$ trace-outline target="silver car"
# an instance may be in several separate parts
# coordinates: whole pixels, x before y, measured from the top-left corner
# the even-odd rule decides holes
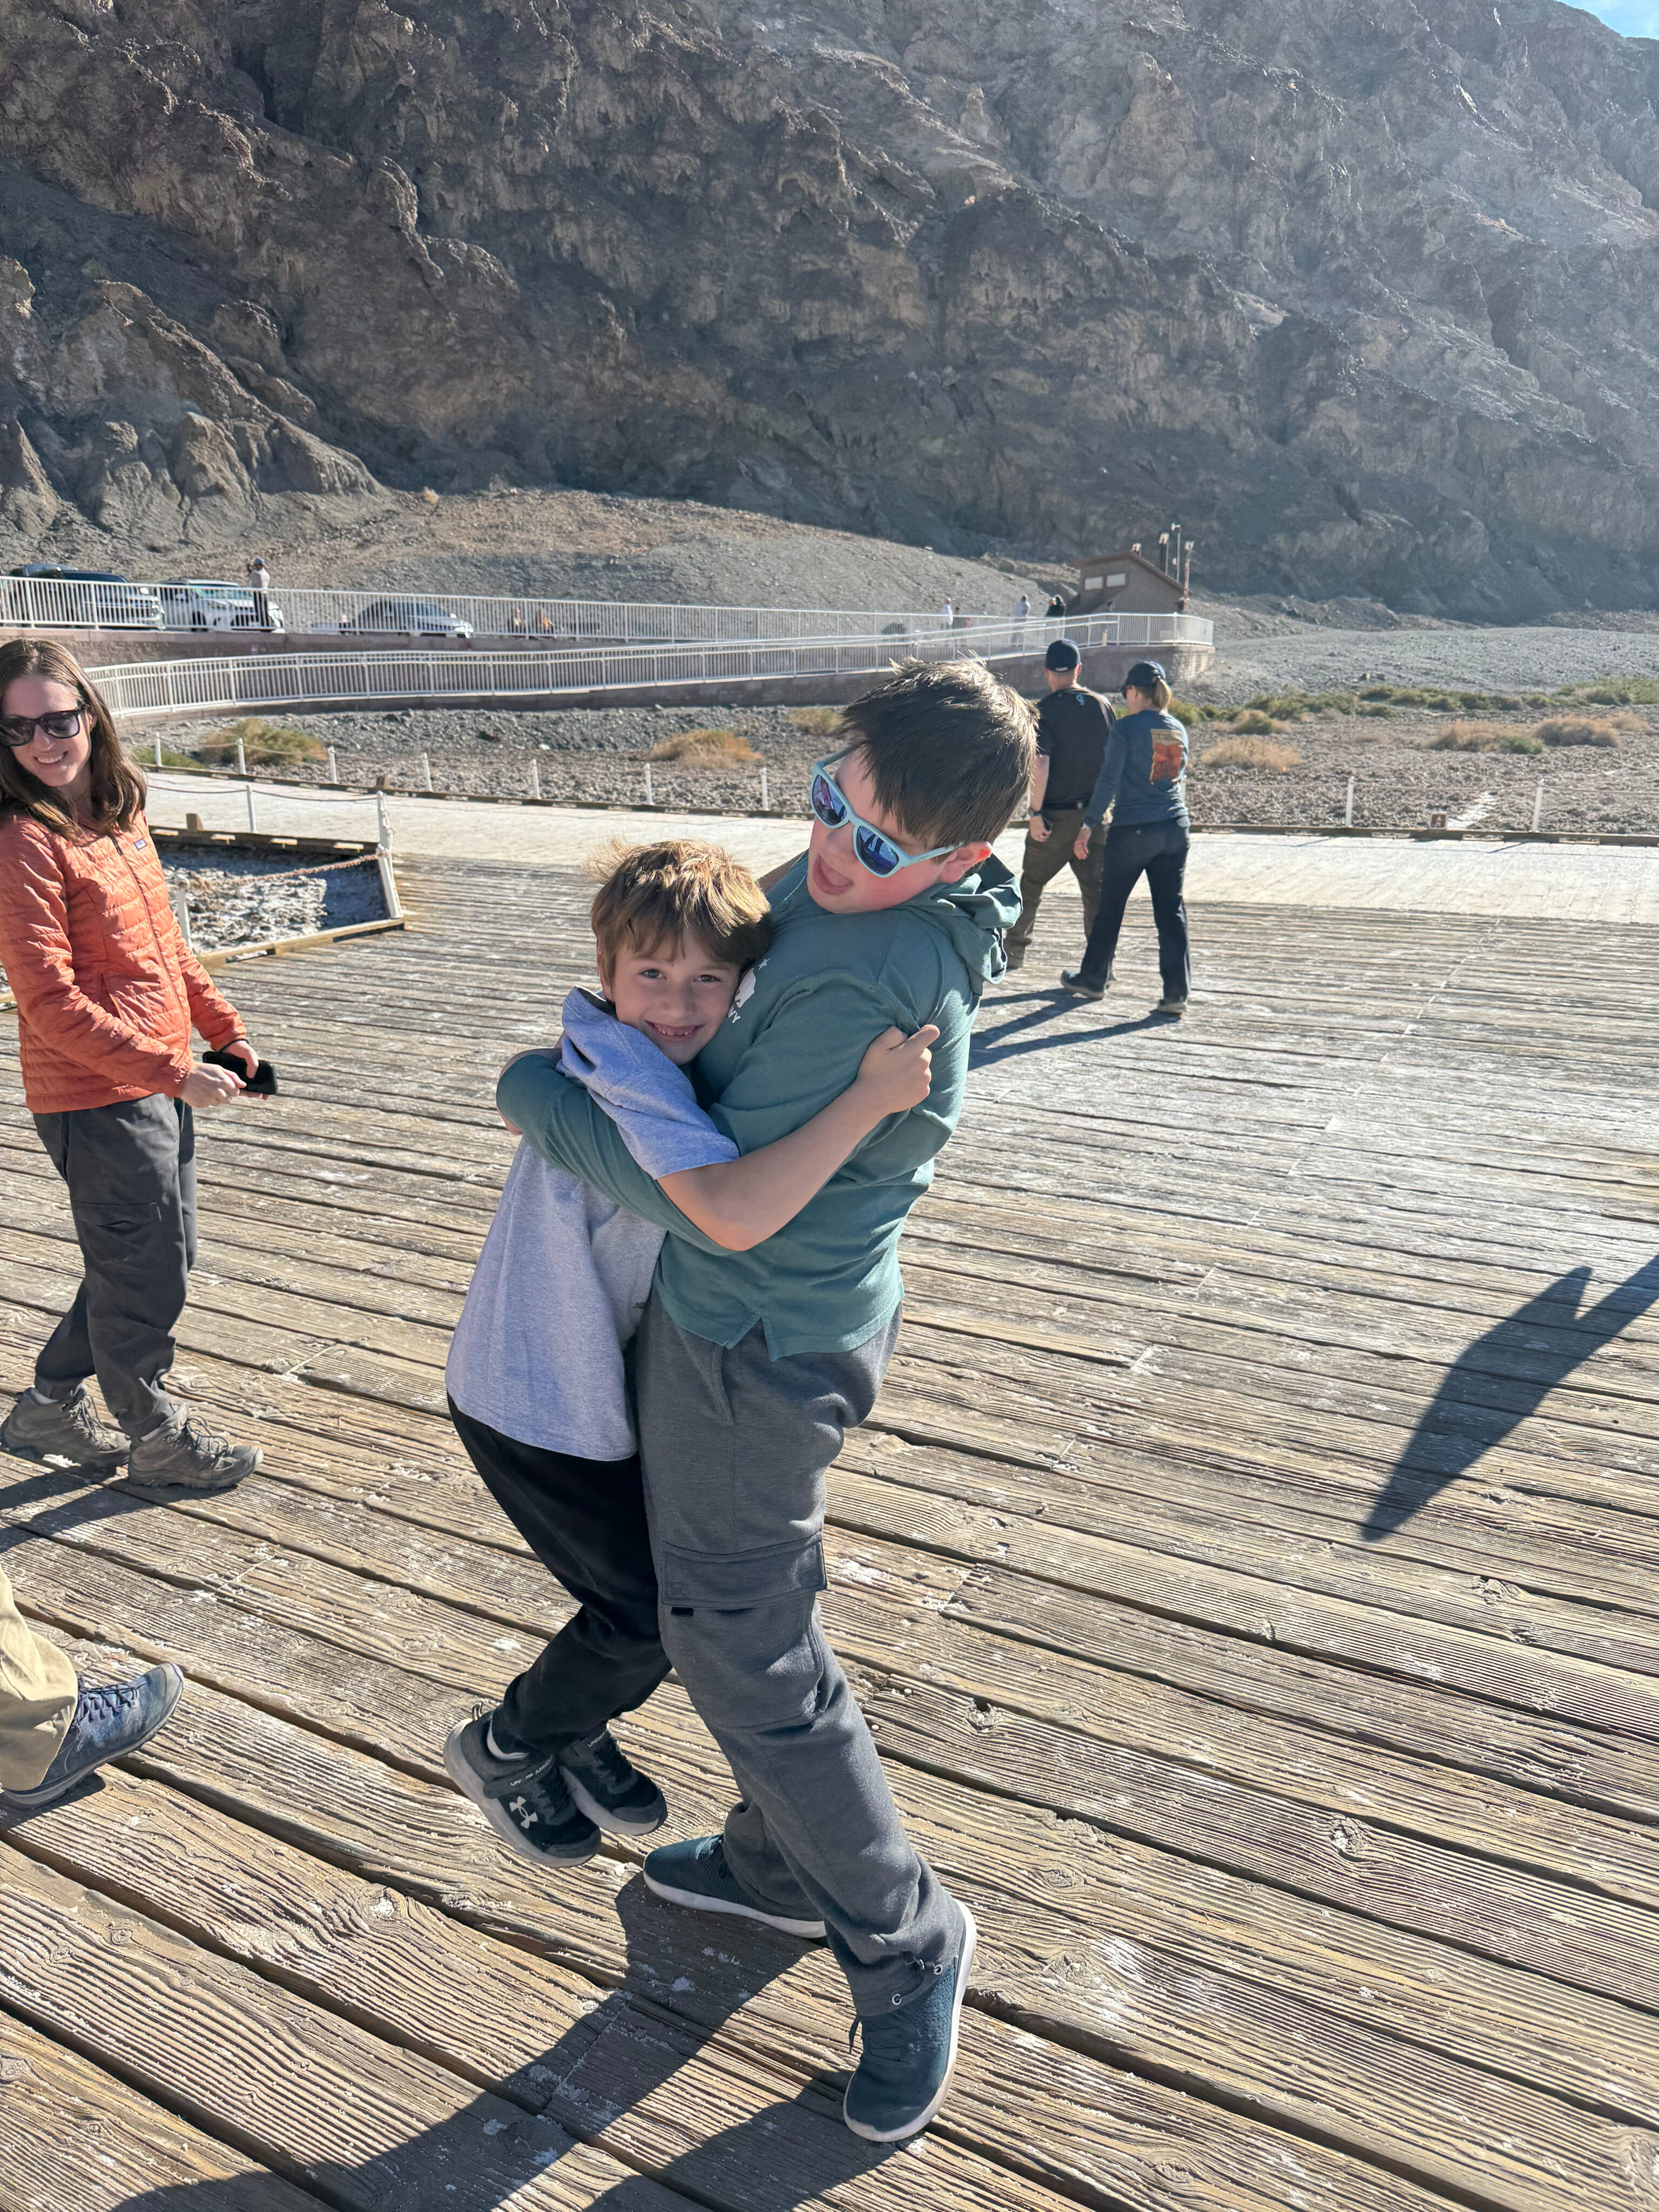
[[[258,595],[248,586],[212,580],[172,580],[156,586],[164,607],[168,629],[229,630],[255,629],[281,633],[285,627],[283,611],[267,595]],[[258,601],[263,596],[265,602],[263,610]]]

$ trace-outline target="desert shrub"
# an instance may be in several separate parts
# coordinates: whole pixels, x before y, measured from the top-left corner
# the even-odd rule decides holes
[[[1228,737],[1203,753],[1199,764],[1203,769],[1236,767],[1286,771],[1301,764],[1302,756],[1292,747],[1253,736]]]
[[[179,750],[164,744],[161,749],[159,764],[164,769],[201,773],[204,764],[196,756]],[[146,742],[140,737],[127,740],[126,750],[140,769],[153,769],[158,766],[154,738]]]
[[[1624,732],[1642,726],[1638,718],[1628,714],[1613,714],[1597,717],[1564,715],[1549,718],[1537,725],[1532,734],[1542,745],[1553,747],[1573,746],[1611,747],[1616,745]]]
[[[1659,704],[1659,679],[1645,677],[1602,678],[1592,684],[1565,688],[1558,696],[1575,696],[1592,704],[1624,707]]]
[[[827,736],[839,733],[842,722],[842,709],[830,706],[810,706],[790,710],[787,718],[793,726],[816,736]]]
[[[1206,719],[1209,710],[1196,703],[1172,696],[1168,711],[1185,726],[1190,728],[1201,720]]]
[[[1439,750],[1496,750],[1501,749],[1510,737],[1520,733],[1505,726],[1488,720],[1454,720],[1425,741],[1424,749]]]
[[[678,763],[687,766],[719,768],[755,762],[759,757],[747,741],[733,730],[711,727],[672,733],[651,747],[651,759]]]
[[[1273,720],[1265,712],[1256,709],[1242,709],[1233,718],[1232,727],[1243,736],[1264,736],[1271,734],[1277,726]]]
[[[1391,705],[1380,702],[1361,700],[1356,706],[1356,714],[1362,718],[1378,719],[1391,718],[1395,710]]]
[[[316,738],[295,727],[268,725],[257,717],[244,717],[216,731],[198,749],[198,760],[210,765],[233,765],[236,763],[238,738],[242,741],[245,758],[250,766],[283,766],[325,760],[327,748]]]

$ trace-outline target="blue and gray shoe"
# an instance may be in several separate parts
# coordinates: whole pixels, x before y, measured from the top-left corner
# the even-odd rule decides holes
[[[0,1792],[0,1807],[8,1811],[37,1809],[59,1799],[104,1763],[136,1751],[163,1726],[182,1698],[185,1680],[178,1667],[165,1663],[125,1682],[105,1686],[79,1682],[76,1707],[55,1756],[41,1781],[32,1789]]]
[[[821,1919],[790,1917],[769,1911],[751,1901],[740,1887],[727,1864],[720,1837],[703,1837],[659,1846],[646,1856],[643,1872],[647,1887],[660,1899],[696,1910],[747,1918],[800,1939],[822,1941],[826,1934]]]
[[[665,1821],[668,1809],[660,1789],[632,1765],[607,1728],[602,1728],[593,1738],[566,1746],[558,1754],[559,1767],[577,1809],[605,1832],[634,1838],[656,1832]]]
[[[534,1753],[520,1758],[499,1758],[489,1750],[487,1732],[492,1708],[480,1707],[471,1720],[453,1729],[443,1748],[446,1770],[464,1795],[481,1810],[504,1841],[520,1856],[542,1866],[581,1864],[592,1857],[599,1847],[599,1832],[592,1821],[574,1804],[553,1753]]]
[[[933,2121],[943,2103],[957,2060],[962,2011],[978,1931],[971,1915],[961,1906],[964,1925],[962,1945],[956,1960],[936,1972],[933,1988],[883,2014],[860,2021],[863,2051],[845,2095],[842,2115],[849,2130],[862,2139],[878,2142],[900,2142],[919,2133]]]

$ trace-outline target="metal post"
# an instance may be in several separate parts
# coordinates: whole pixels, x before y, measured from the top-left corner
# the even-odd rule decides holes
[[[1541,777],[1537,784],[1531,825],[1533,831],[1537,832],[1540,829],[1541,814],[1544,795],[1544,782]]]
[[[530,763],[530,772],[532,798],[539,801],[543,796],[540,780],[538,762],[532,757]]]
[[[245,788],[249,830],[253,832],[257,828],[253,783],[250,781],[246,784]]]
[[[651,807],[654,803],[651,763],[647,760],[644,768],[645,805]]]
[[[155,739],[155,766],[158,770],[163,766],[161,738],[158,733]]]
[[[331,783],[337,785],[339,781],[336,748],[331,745],[328,748],[328,778]]]
[[[1347,782],[1345,813],[1345,826],[1352,827],[1356,777],[1351,774]]]
[[[429,756],[423,751],[421,757],[423,775],[424,787],[427,792],[431,793],[434,788]]]
[[[236,740],[237,767],[239,775],[246,776],[247,772],[244,741],[242,736],[239,734]]]
[[[182,886],[175,885],[170,890],[169,902],[177,921],[182,939],[187,951],[193,949],[187,896]]]
[[[763,813],[769,811],[768,785],[768,771],[763,764],[759,771],[760,792],[760,806]]]
[[[389,851],[391,847],[391,837],[386,811],[383,790],[376,788],[375,801],[377,815],[377,840],[380,851]]]

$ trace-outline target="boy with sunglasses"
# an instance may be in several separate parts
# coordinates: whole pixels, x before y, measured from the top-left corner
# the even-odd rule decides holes
[[[660,1847],[646,1860],[647,1884],[670,1901],[830,1942],[848,1981],[865,2039],[843,2109],[848,2127],[869,2141],[900,2141],[925,2127],[944,2101],[975,1937],[973,1923],[905,1838],[868,1730],[817,1623],[826,1475],[848,1430],[869,1414],[899,1328],[898,1235],[960,1113],[972,1023],[986,982],[1003,971],[1003,934],[1019,912],[1012,879],[989,849],[1025,796],[1035,756],[1030,709],[979,663],[911,664],[845,710],[847,748],[816,769],[811,846],[771,886],[772,944],[695,1066],[712,1119],[745,1154],[797,1128],[849,1085],[871,1041],[888,1028],[938,1027],[928,1098],[877,1127],[790,1224],[746,1251],[723,1249],[701,1232],[635,1165],[608,1116],[544,1060],[514,1062],[498,1085],[498,1105],[543,1155],[668,1233],[636,1341],[638,1429],[664,1646],[684,1689],[729,1761],[742,1795],[722,1834]]]

